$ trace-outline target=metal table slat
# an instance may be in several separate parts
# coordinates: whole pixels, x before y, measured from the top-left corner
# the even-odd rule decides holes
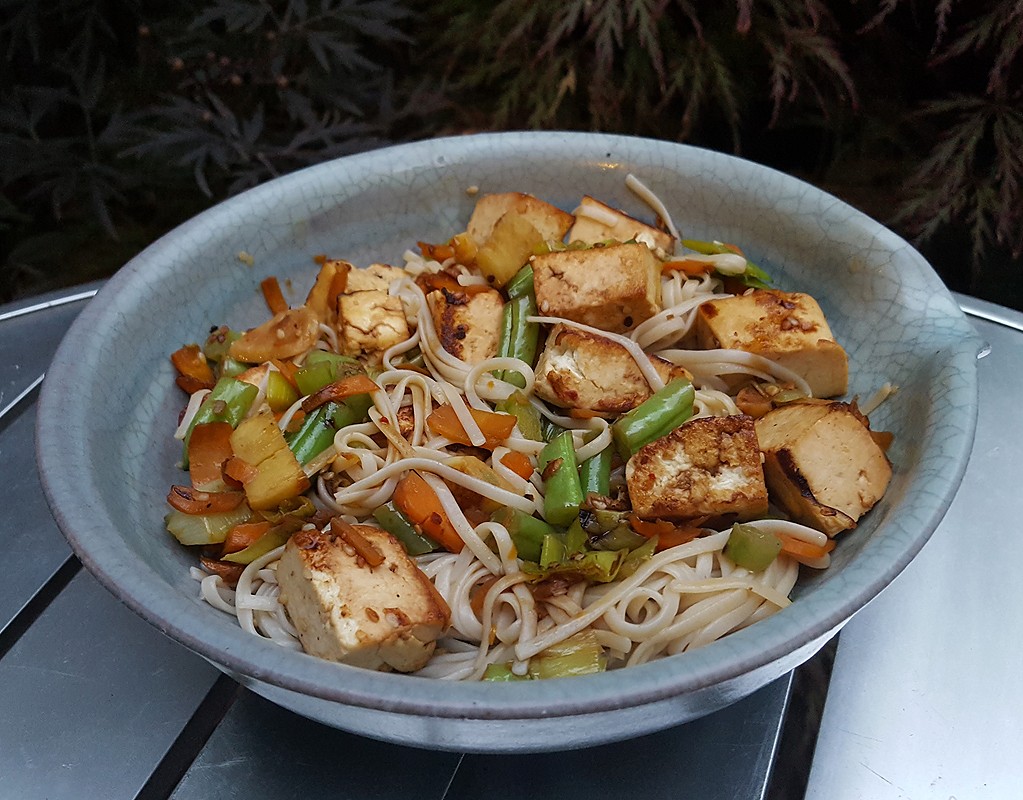
[[[3,657],[0,668],[0,796],[25,800],[79,800],[83,798],[131,798],[138,794],[220,674],[205,661],[168,639],[118,602],[84,570],[77,575]]]

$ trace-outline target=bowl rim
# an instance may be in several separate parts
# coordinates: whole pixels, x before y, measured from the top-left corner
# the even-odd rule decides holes
[[[104,533],[114,520],[91,502],[99,494],[81,436],[70,441],[62,434],[68,424],[84,423],[84,411],[75,408],[69,389],[88,380],[89,361],[81,358],[81,341],[112,323],[120,312],[117,301],[147,280],[141,263],[157,261],[200,227],[256,203],[294,199],[308,182],[343,162],[348,173],[371,179],[398,162],[436,168],[441,163],[496,152],[525,157],[536,148],[558,148],[575,157],[613,152],[631,158],[665,154],[762,172],[781,190],[821,194],[892,249],[909,251],[925,271],[931,268],[903,239],[839,199],[779,171],[732,156],[678,143],[609,134],[561,132],[513,132],[442,138],[388,147],[308,167],[256,187],[212,207],[153,243],[115,274],[75,320],[57,350],[41,389],[36,437],[38,466],[44,491],[58,525],[83,565],[115,596],[158,629],[230,673],[331,702],[398,713],[447,718],[492,719],[535,719],[642,705],[725,684],[765,666],[834,631],[891,582],[919,552],[948,509],[967,465],[977,418],[976,336],[963,316],[963,329],[949,332],[949,361],[964,381],[948,390],[961,416],[958,438],[933,458],[942,466],[928,484],[925,504],[909,532],[897,518],[888,522],[903,544],[896,557],[876,541],[868,542],[857,556],[858,570],[815,588],[815,603],[800,603],[696,651],[634,667],[563,681],[493,684],[466,684],[375,672],[321,660],[258,640],[238,628],[212,639],[206,617],[195,613],[196,602],[163,580],[149,565],[128,559]]]

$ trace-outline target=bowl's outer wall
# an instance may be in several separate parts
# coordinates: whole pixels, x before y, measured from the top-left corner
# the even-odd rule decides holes
[[[792,666],[792,653],[810,654],[822,637],[842,624],[897,575],[924,543],[948,507],[968,458],[976,416],[976,336],[933,271],[907,243],[838,200],[788,176],[730,157],[676,144],[594,134],[498,134],[418,143],[323,164],[258,187],[199,216],[147,249],[117,274],[81,314],[58,351],[42,391],[38,435],[41,473],[55,516],[80,558],[110,590],[156,626],[236,675],[280,690],[276,699],[305,694],[300,711],[348,728],[334,709],[312,713],[319,701],[363,707],[359,714],[425,715],[485,727],[490,721],[598,713],[688,697],[661,705],[660,727],[710,711],[716,685],[734,683],[751,691]],[[737,242],[785,288],[815,295],[850,357],[851,394],[866,397],[888,380],[901,390],[873,416],[873,427],[895,431],[893,482],[886,498],[835,551],[833,568],[800,581],[793,607],[686,657],[551,686],[461,686],[357,670],[281,650],[241,633],[232,619],[201,603],[187,571],[194,558],[161,529],[167,486],[180,480],[180,444],[170,438],[182,403],[167,355],[183,343],[203,340],[211,325],[252,326],[267,317],[257,284],[268,275],[279,276],[292,303],[300,303],[315,277],[314,255],[326,254],[364,265],[378,260],[393,263],[418,240],[442,242],[464,227],[475,201],[473,192],[527,191],[571,211],[584,192],[647,220],[653,215],[623,184],[632,171],[663,199],[686,237]],[[389,738],[384,721],[371,735]]]

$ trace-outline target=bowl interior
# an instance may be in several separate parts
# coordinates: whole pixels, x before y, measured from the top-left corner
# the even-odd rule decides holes
[[[911,247],[889,231],[831,196],[777,172],[727,156],[669,143],[593,134],[496,134],[418,143],[327,163],[271,182],[216,207],[170,233],[123,268],[85,309],[58,352],[43,389],[38,437],[41,473],[56,518],[83,562],[122,600],[164,631],[230,671],[328,701],[436,717],[525,718],[634,705],[707,687],[781,659],[841,624],[896,576],[922,546],[949,504],[968,458],[976,417],[975,335],[935,273]],[[243,634],[230,618],[199,601],[189,570],[195,559],[162,530],[167,488],[179,480],[180,444],[171,438],[183,400],[167,356],[181,344],[203,340],[211,325],[252,326],[267,318],[257,284],[268,275],[278,276],[291,303],[301,303],[315,276],[314,255],[325,254],[365,265],[377,260],[400,265],[402,252],[420,240],[440,243],[465,227],[478,192],[528,191],[571,212],[584,192],[648,221],[654,214],[624,186],[631,171],[663,200],[686,237],[734,242],[773,276],[776,286],[815,295],[850,357],[851,394],[866,398],[887,381],[900,390],[872,416],[873,428],[894,431],[894,477],[887,496],[855,531],[842,537],[830,570],[801,577],[791,608],[699,651],[637,668],[550,685],[466,686],[361,671],[288,652]]]

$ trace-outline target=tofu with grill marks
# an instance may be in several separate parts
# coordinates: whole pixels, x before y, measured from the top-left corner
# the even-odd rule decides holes
[[[561,250],[535,256],[532,260],[535,294],[540,314],[568,319],[611,332],[626,332],[660,311],[661,297],[660,262],[644,243],[625,243],[579,250]]]
[[[692,419],[665,436],[645,445],[626,464],[626,481],[634,512],[641,518],[679,520],[733,514],[738,521],[762,517],[768,511],[768,498],[753,419],[744,415]]]
[[[610,339],[562,325],[553,328],[539,357],[535,370],[535,393],[545,400],[560,407],[585,409],[602,412],[624,413],[647,399],[652,392],[636,361],[626,348]],[[651,355],[650,362],[665,383],[678,377],[692,378],[685,369]]]
[[[817,302],[810,295],[769,290],[755,290],[746,294],[707,302],[699,307],[694,327],[698,346],[704,349],[724,348],[741,350],[768,358],[798,374],[808,383],[814,397],[835,397],[847,392],[848,374],[847,354],[835,339],[824,315]]]
[[[430,292],[427,298],[436,330],[442,346],[446,351],[469,364],[476,364],[497,354],[499,344],[504,304],[501,294],[497,290],[474,287],[471,291],[457,291],[438,290]]]
[[[765,456],[764,471],[772,501],[797,521],[833,536],[841,531],[854,528],[861,516],[872,508],[885,493],[893,471],[885,452],[872,436],[866,418],[845,402],[826,403],[793,403],[775,408],[756,422],[757,435]]]
[[[342,536],[329,531],[301,530],[288,541],[276,571],[282,600],[307,654],[370,669],[411,673],[425,666],[434,652],[436,640],[447,630],[451,612],[441,595],[393,536],[374,526],[356,525],[358,532],[385,557],[382,563],[372,568]]]

